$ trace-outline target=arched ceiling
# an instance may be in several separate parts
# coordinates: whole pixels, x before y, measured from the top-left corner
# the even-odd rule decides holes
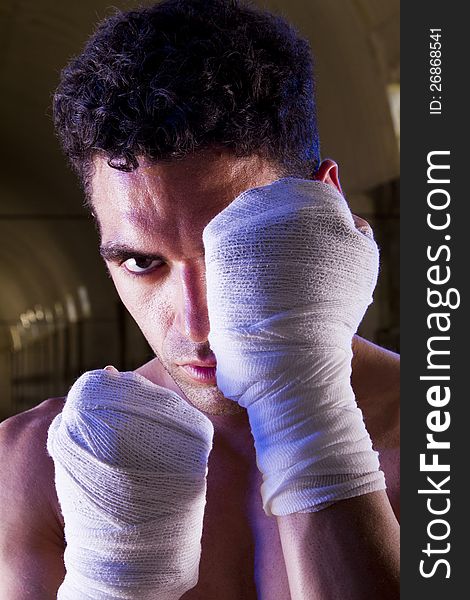
[[[95,24],[112,11],[108,0],[82,0],[78,2],[50,0],[2,0],[0,7],[0,166],[0,349],[10,344],[9,325],[17,322],[20,314],[38,304],[49,307],[84,284],[92,293],[94,307],[105,312],[111,293],[111,287],[96,252],[96,237],[91,223],[81,205],[82,195],[61,154],[53,134],[50,115],[50,99],[62,68],[70,57],[78,52]],[[398,151],[388,104],[386,84],[399,82],[399,1],[345,0],[328,2],[317,0],[272,0],[258,3],[285,15],[310,39],[315,54],[318,90],[318,110],[323,156],[330,156],[339,162],[345,191],[360,192],[398,176]],[[114,7],[126,8],[151,2],[115,1]]]

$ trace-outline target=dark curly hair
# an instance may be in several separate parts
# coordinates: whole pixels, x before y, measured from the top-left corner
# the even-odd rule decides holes
[[[86,188],[92,169],[93,158],[98,154],[106,157],[110,166],[127,171],[137,169],[139,155],[159,162],[182,158],[195,151],[216,146],[229,148],[238,156],[261,155],[273,161],[287,174],[310,177],[319,164],[319,146],[316,120],[312,58],[309,45],[284,19],[237,0],[165,0],[154,6],[115,14],[100,24],[80,55],[74,58],[63,71],[53,102],[54,124],[64,151]]]

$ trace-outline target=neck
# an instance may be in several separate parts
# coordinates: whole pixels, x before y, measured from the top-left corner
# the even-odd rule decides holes
[[[247,413],[244,410],[242,413],[231,415],[205,415],[210,419],[214,426],[215,436],[214,443],[214,447],[239,458],[237,460],[242,460],[248,464],[255,462],[254,445]]]

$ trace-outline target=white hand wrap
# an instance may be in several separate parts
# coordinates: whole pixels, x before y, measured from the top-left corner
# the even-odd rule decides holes
[[[66,577],[57,595],[60,600],[110,599],[175,600],[197,583],[206,487],[207,462],[212,442],[213,429],[210,421],[176,394],[153,384],[136,373],[115,373],[99,370],[83,374],[71,388],[62,413],[55,418],[50,427],[47,448],[55,463],[56,487],[65,522],[66,549],[65,554]]]
[[[319,510],[337,501],[385,488],[385,481],[350,384],[352,338],[372,298],[378,271],[378,250],[372,238],[356,229],[345,199],[328,184],[286,177],[269,185],[244,192],[210,222],[203,232],[205,252],[210,333],[209,342],[217,358],[217,383],[223,394],[247,408],[255,443],[258,465],[263,475],[262,496],[265,513],[279,515]]]

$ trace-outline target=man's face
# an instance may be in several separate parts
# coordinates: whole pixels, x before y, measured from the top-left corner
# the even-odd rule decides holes
[[[215,358],[208,345],[209,323],[206,299],[204,251],[202,233],[208,222],[244,190],[270,183],[282,176],[272,164],[258,157],[238,158],[227,152],[204,152],[190,158],[166,164],[144,163],[135,172],[125,173],[112,168],[101,158],[95,159],[95,171],[92,181],[92,202],[101,232],[101,250],[121,299],[139,326],[159,360],[187,397],[196,407],[210,414],[225,414],[239,411],[237,404],[226,399],[216,387],[215,374]]]

